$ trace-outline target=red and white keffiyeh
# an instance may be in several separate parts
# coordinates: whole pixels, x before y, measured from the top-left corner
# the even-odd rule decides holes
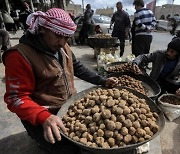
[[[67,12],[61,9],[57,8],[53,8],[51,9],[50,9],[46,12],[38,11],[29,15],[27,19],[26,23],[29,27],[29,31],[33,34],[34,34],[38,31],[38,27],[41,26],[46,28],[59,35],[61,35],[71,37],[74,33],[76,30],[77,25],[73,22],[71,18]]]

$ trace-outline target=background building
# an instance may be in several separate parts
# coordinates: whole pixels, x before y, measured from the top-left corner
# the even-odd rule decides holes
[[[83,14],[83,8],[81,8],[81,5],[78,5],[69,3],[66,8],[65,10],[75,15],[76,16]]]
[[[155,16],[157,20],[162,19],[164,20],[169,18],[170,17],[176,16],[180,16],[180,5],[164,4],[166,5],[158,6],[156,7],[155,12]]]
[[[112,16],[114,12],[114,8],[108,8],[108,7],[105,9],[96,9],[96,14],[110,16],[108,17],[112,17]]]

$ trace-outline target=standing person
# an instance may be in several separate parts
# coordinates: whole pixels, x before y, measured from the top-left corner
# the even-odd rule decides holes
[[[4,20],[3,21],[2,11],[0,9],[0,29],[5,29]]]
[[[172,30],[170,31],[171,35],[175,35],[175,31],[177,26],[178,26],[175,18],[172,18],[171,22]]]
[[[16,12],[15,10],[11,10],[10,12],[10,16],[13,18],[14,22],[14,31],[17,32],[15,31],[19,30],[20,25],[19,21],[19,17]]]
[[[81,45],[82,45],[86,42],[85,41],[88,37],[91,25],[93,21],[92,22],[92,17],[94,13],[94,10],[91,9],[91,5],[89,4],[87,4],[86,7],[86,11],[84,12],[83,23],[82,27],[79,34],[79,40]]]
[[[176,34],[172,39],[179,38],[180,38],[180,31],[177,31]]]
[[[150,50],[150,46],[152,41],[152,31],[155,27],[156,24],[156,20],[151,10],[144,8],[144,1],[142,0],[134,0],[133,4],[135,7],[136,11],[134,15],[135,31],[134,48],[134,52],[135,56],[137,56],[141,54],[148,54]]]
[[[13,19],[8,12],[4,9],[2,9],[2,14],[3,20],[5,27],[6,30],[9,31],[13,31],[14,29],[14,20]]]
[[[152,70],[150,74],[150,77],[158,82],[161,88],[162,93],[165,93],[166,91],[170,93],[175,93],[180,86],[180,38],[176,37],[178,38],[174,38],[168,45],[167,50],[159,50],[155,52],[147,54],[144,54],[140,55],[134,59],[133,64],[135,64],[134,67],[139,66],[145,65],[148,63],[152,62]]]
[[[0,29],[0,36],[2,40],[1,52],[3,52],[7,50],[11,45],[10,41],[10,37],[8,31],[7,31],[4,29]]]
[[[29,135],[33,138],[47,151],[52,154],[62,153],[63,154],[78,154],[78,148],[72,143],[60,135],[59,128],[64,132],[66,131],[60,117],[56,116],[59,109],[66,101],[71,96],[75,94],[74,79],[74,75],[79,78],[96,85],[111,86],[116,85],[116,80],[113,78],[103,78],[94,72],[90,71],[79,62],[69,47],[67,41],[74,33],[77,27],[68,14],[68,13],[61,9],[57,8],[52,8],[45,13],[38,11],[28,16],[27,23],[29,28],[19,41],[20,43],[8,50],[3,55],[3,60],[5,67],[6,91],[4,98],[4,100],[11,111],[16,113],[21,120]]]
[[[120,57],[123,56],[125,45],[125,38],[128,37],[129,34],[130,24],[131,26],[129,16],[127,12],[126,12],[122,9],[123,7],[122,2],[117,2],[116,7],[117,7],[117,11],[113,14],[111,21],[110,28],[111,29],[113,22],[114,24],[112,35],[112,37],[118,37],[118,38],[120,42]]]
[[[25,1],[23,2],[22,3],[22,8],[19,15],[19,22],[21,22],[23,27],[23,29],[25,32],[28,28],[28,25],[26,23],[27,17],[32,13],[32,9],[31,11],[29,4]]]
[[[1,14],[1,10],[0,13],[0,36],[2,41],[1,42],[1,50],[0,55],[2,51],[3,52],[7,50],[9,46],[10,47],[11,46],[9,32],[7,31],[6,30],[4,26],[4,23],[3,18]],[[1,60],[1,54],[0,56],[0,62]]]

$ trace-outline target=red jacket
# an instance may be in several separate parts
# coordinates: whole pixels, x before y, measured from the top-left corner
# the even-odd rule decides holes
[[[6,70],[5,68],[6,84],[6,92],[4,98],[5,102],[6,102],[8,107],[11,111],[16,113],[19,117],[19,118],[23,120],[27,120],[33,124],[33,125],[42,124],[43,124],[46,119],[51,115],[46,108],[39,105],[30,98],[30,94],[31,96],[35,87],[35,81],[32,69],[30,65],[22,56],[18,51],[13,51],[9,53],[7,53],[5,60]],[[15,85],[16,87],[18,83],[19,85],[17,94],[18,96],[16,97],[21,99],[19,100],[14,100],[13,102],[8,98],[11,97],[12,90]],[[18,107],[19,108],[15,107],[15,104],[11,105],[11,103],[12,103],[17,103]],[[34,114],[31,113],[33,112]]]

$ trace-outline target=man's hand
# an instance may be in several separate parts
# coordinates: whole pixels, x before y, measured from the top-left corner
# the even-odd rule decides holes
[[[147,29],[148,34],[149,33],[153,31],[151,29]]]
[[[140,75],[138,74],[142,74],[142,72],[138,66],[137,64],[133,63],[132,64],[132,70],[135,74]]]
[[[109,77],[111,78],[107,78],[105,85],[107,87],[114,87],[118,85],[118,79],[115,77]]]
[[[61,139],[61,137],[59,129],[61,129],[65,134],[66,130],[66,129],[62,122],[61,118],[57,116],[53,115],[51,115],[43,124],[44,133],[44,137],[46,141],[51,143],[54,144],[55,142],[55,137],[59,142]]]
[[[176,96],[180,97],[180,88],[176,90]]]
[[[110,23],[110,27],[108,28],[112,29],[113,22],[111,21]]]
[[[148,33],[152,32],[152,28],[148,27],[145,28],[147,29],[145,29],[147,33]]]
[[[125,38],[129,39],[127,38],[129,38],[129,33],[127,31],[125,34]]]

